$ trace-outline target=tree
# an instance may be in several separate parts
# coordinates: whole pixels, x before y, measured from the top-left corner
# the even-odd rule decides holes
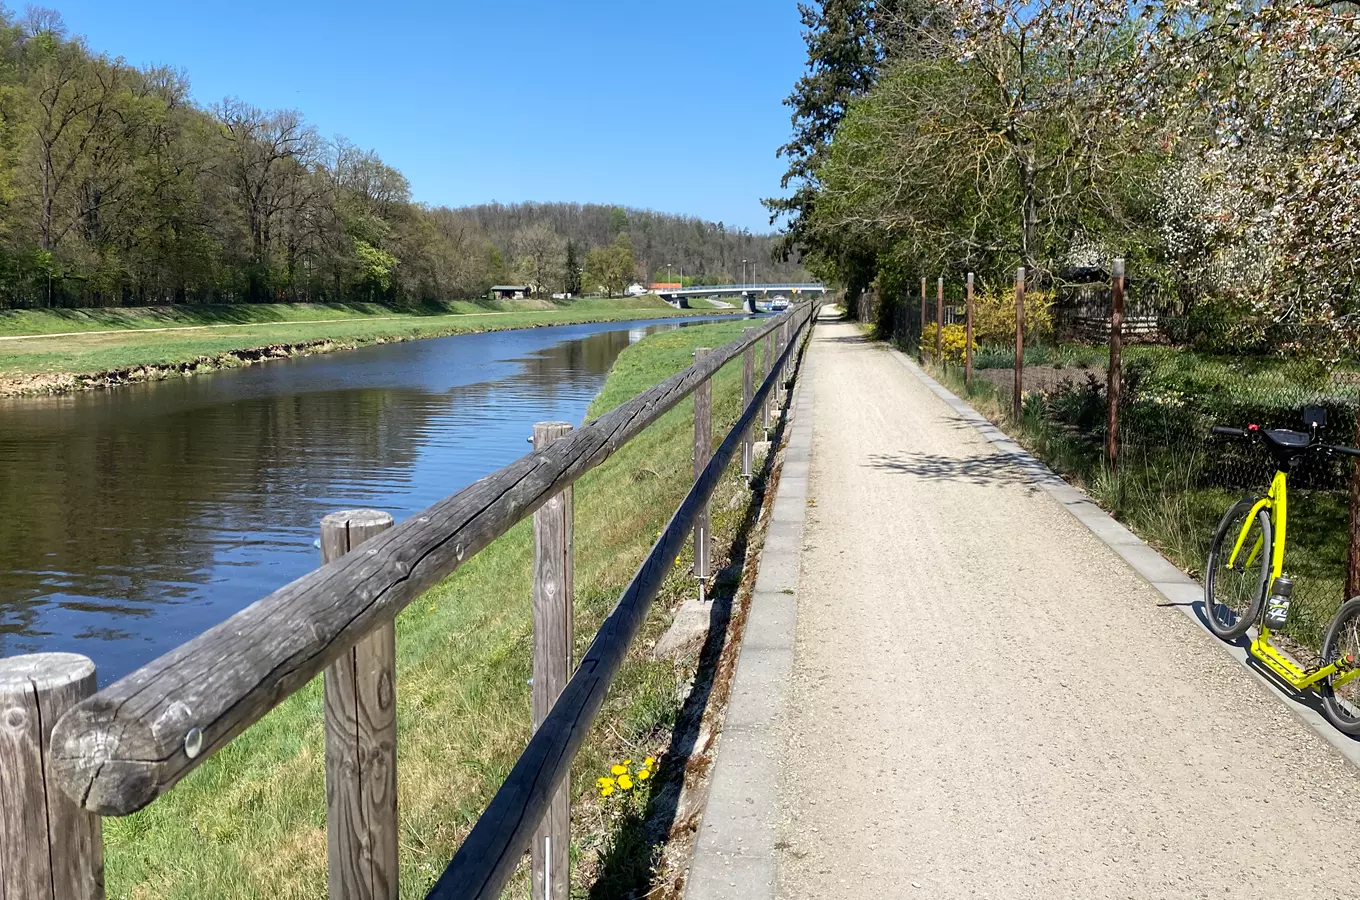
[[[229,98],[213,108],[213,114],[220,124],[226,151],[218,169],[219,175],[230,190],[246,222],[250,239],[250,259],[253,265],[250,282],[250,292],[253,299],[263,299],[266,280],[270,274],[273,229],[281,214],[313,198],[303,182],[315,160],[320,141],[314,129],[306,125],[296,111],[287,110],[266,113],[235,98]]]
[[[576,246],[573,241],[568,240],[566,244],[566,256],[564,268],[564,291],[574,297],[579,295],[581,291],[583,273]]]
[[[781,188],[794,190],[790,197],[765,199],[773,223],[787,216],[787,238],[779,250],[785,256],[800,243],[806,246],[811,237],[803,229],[813,210],[819,192],[816,173],[851,100],[866,94],[875,82],[885,55],[881,24],[902,4],[877,0],[814,0],[798,4],[807,50],[806,72],[783,103],[792,109],[793,137],[776,152],[789,160],[789,167],[781,181]]]
[[[1155,144],[1123,114],[1122,95],[1131,73],[1136,31],[1122,0],[953,0],[936,8],[950,26],[918,34],[917,51],[893,61],[873,91],[852,103],[817,174],[819,189],[814,214],[805,226],[815,247],[850,241],[849,253],[832,259],[833,268],[865,267],[853,250],[865,248],[923,268],[963,267],[999,271],[1022,264],[1043,280],[1083,246],[1119,241],[1121,251],[1135,230],[1137,205],[1156,166]]]
[[[1360,15],[1353,4],[1172,0],[1159,8],[1157,27],[1146,34],[1144,54],[1151,62],[1138,86],[1137,100],[1166,119],[1164,139],[1177,160],[1166,195],[1165,219],[1170,247],[1188,271],[1200,270],[1196,287],[1227,299],[1239,314],[1231,320],[1240,331],[1271,332],[1272,345],[1291,343],[1325,358],[1360,339],[1356,286],[1360,266],[1360,115]]]
[[[517,272],[536,292],[551,292],[558,282],[560,273],[559,262],[567,247],[567,241],[559,235],[546,223],[539,222],[521,229],[515,233],[511,244]]]
[[[631,240],[626,233],[620,235],[610,246],[594,248],[587,252],[585,259],[584,283],[586,287],[597,286],[605,291],[606,297],[622,294],[636,274],[637,265],[634,257]]]

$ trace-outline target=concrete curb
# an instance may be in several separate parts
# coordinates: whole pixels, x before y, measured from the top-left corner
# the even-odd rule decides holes
[[[685,893],[686,900],[774,898],[776,889],[776,849],[778,822],[778,784],[771,774],[779,755],[778,722],[784,710],[793,667],[798,584],[812,439],[812,398],[809,351],[803,358],[790,408],[793,412],[784,458],[714,764],[705,807],[690,866]]]
[[[1334,747],[1351,763],[1360,767],[1360,743],[1336,730],[1323,716],[1312,692],[1307,695],[1307,702],[1257,667],[1243,644],[1227,644],[1212,634],[1196,612],[1203,599],[1203,587],[1094,503],[1084,492],[1069,484],[969,405],[926,373],[908,355],[889,347],[893,356],[964,420],[975,427],[990,444],[1016,460],[1037,486],[1042,488],[1155,588],[1169,602],[1195,623],[1214,644],[1232,657],[1298,718]]]

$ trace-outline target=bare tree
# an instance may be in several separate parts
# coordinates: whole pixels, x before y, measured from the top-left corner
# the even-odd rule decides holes
[[[517,269],[522,277],[537,291],[548,291],[560,280],[562,273],[562,263],[566,250],[566,239],[557,234],[548,224],[540,222],[518,230],[513,237],[511,247]]]
[[[219,174],[232,189],[244,214],[250,236],[252,260],[262,273],[269,268],[273,228],[281,213],[294,207],[304,194],[298,182],[306,179],[315,163],[320,141],[314,129],[304,124],[299,112],[288,110],[266,113],[235,98],[229,98],[212,108],[213,115],[222,127],[228,150],[224,168]]]

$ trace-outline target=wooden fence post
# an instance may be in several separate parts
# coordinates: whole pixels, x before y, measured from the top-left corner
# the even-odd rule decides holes
[[[971,393],[973,378],[973,319],[974,297],[974,273],[968,272],[966,282],[966,319],[965,342],[965,385],[967,392]]]
[[[694,391],[694,435],[693,469],[696,480],[702,472],[710,459],[712,446],[711,433],[711,378],[704,380]],[[695,517],[693,529],[693,571],[700,584],[700,600],[704,599],[709,573],[709,506],[707,502]],[[701,361],[711,352],[710,348],[698,348],[695,352],[696,362]]]
[[[1106,464],[1112,470],[1116,467],[1118,459],[1119,431],[1119,407],[1122,396],[1122,334],[1124,314],[1124,258],[1113,259],[1111,294],[1112,301],[1109,346],[1109,362],[1107,376],[1107,403],[1108,409],[1106,447]]]
[[[394,900],[398,897],[398,845],[396,776],[395,623],[389,620],[363,637],[324,672],[325,752],[329,897],[336,900],[356,898]],[[356,549],[363,541],[394,526],[391,515],[377,510],[349,510],[326,515],[321,522],[321,546],[323,562],[330,562]]]
[[[754,343],[743,351],[742,364],[742,411],[749,406],[754,395],[755,361]],[[742,451],[742,476],[749,480],[753,474],[754,453],[753,426],[743,434]],[[752,328],[743,328],[743,334],[749,337],[756,329]]]
[[[532,723],[535,731],[542,724],[570,678],[574,643],[574,490],[567,486],[533,514],[534,556],[532,606],[533,618]],[[570,889],[570,778],[559,788],[535,834],[531,850],[531,888],[533,900],[567,900]],[[571,424],[563,422],[542,422],[533,427],[533,449],[540,450],[573,431]]]
[[[764,342],[762,373],[767,374],[771,371],[774,361],[774,336],[772,331],[766,334]],[[774,400],[774,391],[766,393],[766,398],[762,410],[762,426],[765,438],[768,439],[771,429],[771,417]]]
[[[70,653],[40,653],[0,659],[0,897],[30,900],[101,900],[105,896],[102,834],[100,816],[82,809],[56,785],[49,762],[51,732],[58,719],[69,709],[96,691],[95,665],[86,657]]]
[[[779,379],[781,395],[786,398],[788,391],[788,381],[791,376],[792,366],[791,357],[785,357]],[[786,320],[781,327],[781,353],[787,349],[792,339],[792,324],[791,320]]]
[[[920,305],[920,316],[921,326],[920,335],[918,343],[918,358],[923,364],[925,360],[926,325],[927,321],[926,306],[926,278],[922,277],[921,282]]]
[[[936,348],[936,357],[937,363],[943,365],[944,361],[942,342],[942,335],[944,308],[944,292],[943,285],[944,281],[941,276],[937,282]]]
[[[1024,337],[1023,333],[1025,317],[1024,305],[1025,291],[1025,267],[1017,268],[1015,285],[1016,297],[1016,314],[1017,330],[1015,350],[1013,403],[1013,416],[1018,422],[1022,416],[1023,364]]]

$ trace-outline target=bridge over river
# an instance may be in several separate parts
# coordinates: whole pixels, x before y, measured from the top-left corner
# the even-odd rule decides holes
[[[773,296],[784,295],[793,302],[801,295],[805,300],[809,297],[823,297],[830,291],[823,283],[785,283],[781,284],[744,284],[697,286],[661,290],[657,294],[664,300],[682,308],[687,308],[689,299],[727,297],[740,298],[746,310],[752,313],[760,312],[758,302],[769,299]]]
[[[760,514],[764,536],[726,707],[666,752],[674,823],[697,822],[694,846],[666,886],[689,900],[944,898],[1153,898],[1354,896],[1355,864],[1345,833],[1360,802],[1360,747],[1243,663],[1243,649],[1211,639],[1196,619],[1200,587],[897,352],[872,341],[817,300],[757,321],[725,347],[697,352],[693,365],[580,428],[545,422],[534,426],[534,451],[398,523],[376,510],[333,512],[322,524],[324,564],[98,692],[90,660],[71,654],[36,654],[0,663],[4,729],[0,736],[0,896],[96,899],[103,897],[101,816],[124,816],[147,806],[324,671],[326,839],[330,897],[396,897],[399,859],[395,645],[394,616],[520,520],[533,515],[532,736],[427,897],[498,897],[528,854],[533,897],[565,900],[571,887],[571,767],[682,548],[696,547],[691,572],[711,585],[709,502],[725,473],[756,479],[756,434],[769,426],[774,499]],[[678,408],[694,418],[694,482],[594,637],[572,634],[573,482],[662,416]],[[712,434],[713,380],[727,364],[741,367],[741,404],[726,434]],[[731,621],[699,590],[702,627],[725,630]]]

